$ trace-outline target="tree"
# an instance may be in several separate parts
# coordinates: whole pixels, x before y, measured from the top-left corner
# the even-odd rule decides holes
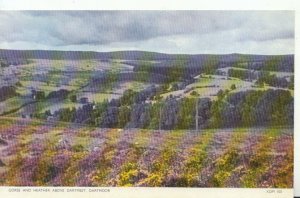
[[[101,125],[102,127],[106,127],[115,128],[118,124],[118,107],[112,106],[113,107],[108,107],[104,113],[102,117],[102,121]]]
[[[199,96],[198,92],[194,90],[195,91],[193,91],[189,94],[192,96]]]
[[[218,99],[220,99],[220,100],[224,98],[225,94],[225,92],[221,89],[220,89],[217,94]]]
[[[54,98],[59,99],[66,99],[68,95],[68,94],[71,92],[65,89],[61,89],[57,91],[53,91],[48,94],[47,98],[50,99]]]
[[[236,85],[234,84],[232,84],[230,88],[232,89],[230,90],[235,90],[236,89]]]
[[[193,128],[195,125],[195,113],[196,115],[195,109],[195,105],[196,99],[194,98],[182,98],[184,99],[180,100],[179,107],[178,118],[178,122],[176,128],[181,129]]]
[[[121,105],[126,106],[132,105],[135,101],[138,94],[138,93],[132,90],[133,89],[127,89],[129,90],[125,90],[121,98],[120,97],[120,101]]]
[[[36,100],[41,100],[45,99],[45,92],[43,91],[37,91],[35,97]]]
[[[73,121],[74,116],[76,111],[75,109],[65,108],[60,109],[58,112],[55,112],[59,114],[59,119],[60,121],[69,122]]]
[[[19,87],[22,87],[23,86],[19,80],[18,83],[17,81],[15,85]]]
[[[263,80],[259,79],[254,83],[259,87],[262,88],[264,87],[264,83]]]
[[[75,103],[77,100],[77,96],[75,94],[70,96],[70,101]]]
[[[50,110],[46,110],[44,114],[45,114],[46,118],[48,116],[51,116],[52,115]]]
[[[179,87],[177,83],[173,83],[172,86],[171,91],[175,91],[179,90]]]
[[[118,114],[118,127],[122,128],[126,126],[126,124],[130,121],[130,117],[131,109],[129,107],[125,106],[121,106],[119,109]]]
[[[13,86],[4,86],[0,88],[0,102],[3,101],[4,101],[9,98],[11,98],[18,95],[17,91],[16,93],[16,88]]]

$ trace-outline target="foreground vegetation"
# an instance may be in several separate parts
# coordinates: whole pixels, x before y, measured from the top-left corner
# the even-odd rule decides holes
[[[126,130],[114,129],[104,129],[74,126],[66,123],[44,123],[33,120],[2,118],[1,122],[0,137],[0,159],[2,163],[0,167],[0,185],[19,186],[162,186],[193,187],[268,187],[289,188],[293,187],[293,133],[291,128],[264,128],[208,129],[196,132],[183,130],[169,131],[160,131],[141,129],[130,129]]]

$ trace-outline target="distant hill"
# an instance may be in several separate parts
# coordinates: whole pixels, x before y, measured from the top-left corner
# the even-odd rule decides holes
[[[160,63],[153,65],[158,67],[171,66],[178,62],[183,63],[187,67],[201,67],[204,65],[216,65],[216,67],[223,67],[235,65],[236,66],[251,69],[258,69],[264,68],[271,71],[279,71],[294,72],[294,55],[259,55],[237,54],[227,54],[223,55],[211,54],[170,54],[142,51],[127,51],[105,52],[79,51],[63,51],[41,50],[10,50],[0,49],[0,61],[10,62],[30,59],[46,59],[63,60],[61,59],[70,60],[99,59],[103,60],[116,59],[120,59],[128,61],[127,63],[136,66],[140,65],[136,61],[146,60],[147,61],[157,61]]]

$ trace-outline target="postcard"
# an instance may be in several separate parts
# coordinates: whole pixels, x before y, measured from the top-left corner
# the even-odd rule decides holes
[[[293,197],[294,180],[295,110],[295,38],[295,10],[162,10],[90,10],[62,9],[42,10],[5,10],[0,10],[0,195],[4,197],[62,197],[67,196],[96,197],[197,197],[204,195],[211,197]]]

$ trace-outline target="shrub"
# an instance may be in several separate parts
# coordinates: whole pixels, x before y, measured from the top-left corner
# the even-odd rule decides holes
[[[77,144],[72,146],[72,150],[76,152],[80,152],[84,151],[84,146],[80,144]]]
[[[77,100],[77,96],[75,95],[71,95],[70,98],[71,103],[72,102],[76,102]]]
[[[236,85],[234,84],[231,85],[231,90],[235,90],[236,89]]]
[[[199,96],[198,92],[194,90],[195,91],[193,91],[189,94],[192,96]]]

